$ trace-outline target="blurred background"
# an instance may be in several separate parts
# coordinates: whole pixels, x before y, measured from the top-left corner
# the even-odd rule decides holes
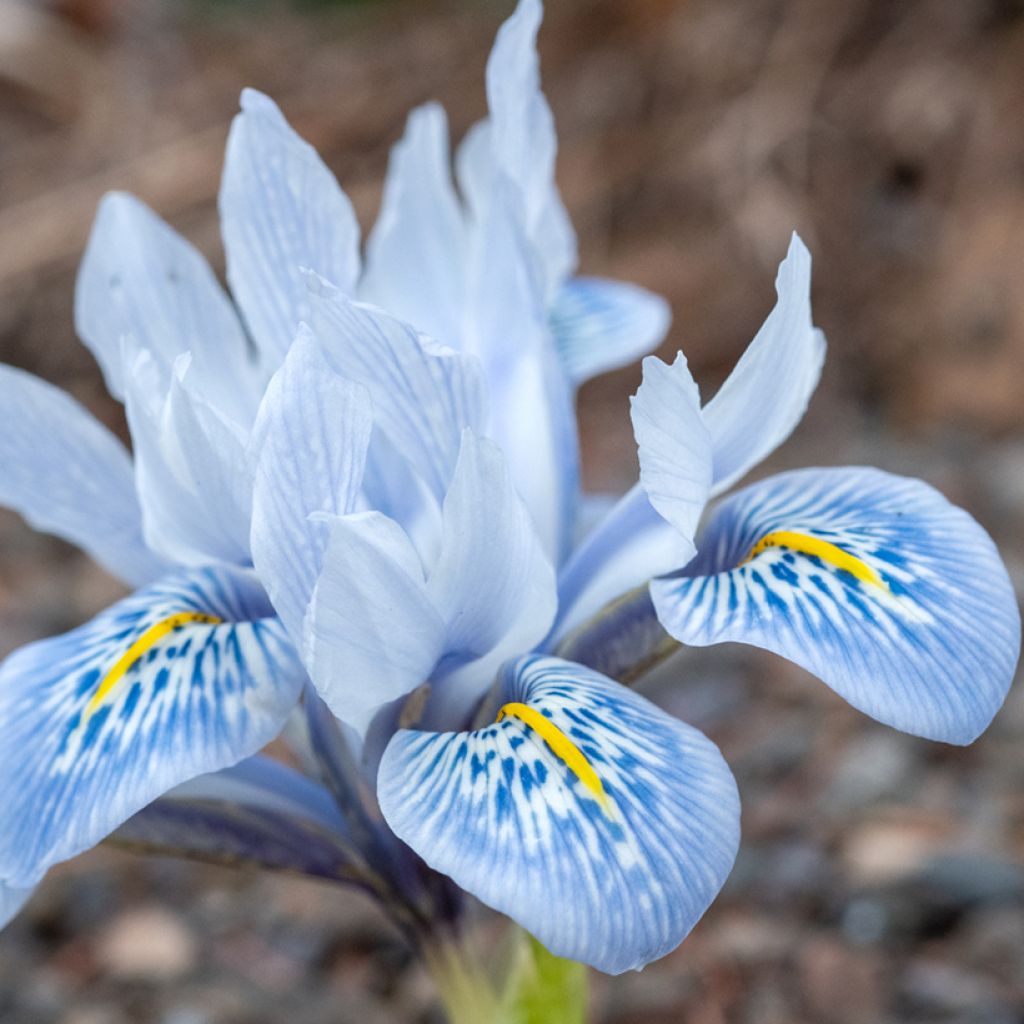
[[[559,182],[580,235],[583,269],[643,283],[670,298],[676,319],[665,353],[684,348],[707,397],[724,377],[772,305],[774,271],[795,226],[815,253],[814,315],[831,342],[824,380],[798,433],[763,469],[864,462],[926,478],[982,520],[998,541],[1020,589],[1024,578],[1024,2],[988,0],[551,0],[541,43],[545,84],[561,134]],[[683,654],[647,691],[718,741],[735,770],[744,799],[743,848],[728,887],[684,946],[641,974],[594,981],[594,1019],[605,1024],[942,1024],[1015,1024],[1024,1018],[1024,688],[1018,686],[987,736],[967,750],[920,742],[871,723],[807,675],[764,653],[726,647]],[[387,156],[411,105],[441,99],[458,137],[484,111],[483,66],[494,33],[513,0],[432,0],[278,3],[148,0],[0,1],[0,358],[60,383],[122,434],[122,411],[105,395],[95,363],[73,335],[73,274],[99,197],[110,188],[134,190],[222,267],[215,200],[225,135],[243,84],[267,90],[338,175],[367,228],[376,213]],[[0,1020],[7,1024],[365,1024],[440,1021],[429,982],[370,903],[359,895],[300,880],[244,874],[100,849],[52,873],[25,913],[0,936]],[[120,595],[117,586],[78,553],[0,514],[0,650],[75,626]],[[625,490],[637,471],[626,400],[640,379],[636,367],[592,382],[579,398],[586,479],[592,489]]]

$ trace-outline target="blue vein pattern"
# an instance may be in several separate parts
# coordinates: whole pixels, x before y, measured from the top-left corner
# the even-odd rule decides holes
[[[553,952],[614,973],[640,967],[677,946],[714,898],[731,869],[739,838],[739,799],[732,775],[713,742],[606,677],[560,659],[531,655],[503,669],[505,702],[520,702],[555,726],[579,751],[599,778],[606,798],[603,802],[535,730],[511,714],[494,724],[469,733],[398,732],[384,754],[377,783],[381,805],[389,825],[430,864],[490,905],[516,919]]]
[[[864,468],[801,470],[778,475],[742,490],[721,505],[702,536],[699,554],[680,577],[653,581],[651,591],[661,624],[680,642],[701,646],[726,641],[744,642],[778,653],[816,674],[854,706],[882,722],[931,739],[968,744],[982,732],[1001,705],[1013,676],[1020,644],[1020,619],[1010,581],[990,537],[973,519],[923,482]],[[856,559],[874,579],[859,578],[832,559],[790,545],[771,546],[749,558],[759,540],[785,530],[830,544]]]
[[[34,884],[48,867],[96,844],[134,813],[177,784],[235,763],[275,737],[298,698],[305,677],[281,626],[250,572],[210,568],[173,575],[121,601],[87,624],[67,634],[20,649],[0,667],[0,770],[5,781],[7,830],[0,838],[0,879],[14,885]],[[190,623],[173,629],[154,642],[97,701],[104,678],[134,644],[158,623],[185,612],[223,619],[220,624]]]

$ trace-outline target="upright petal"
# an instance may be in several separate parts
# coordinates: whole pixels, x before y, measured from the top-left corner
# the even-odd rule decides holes
[[[579,485],[578,443],[571,385],[559,361],[551,338],[535,253],[524,233],[520,201],[514,189],[506,182],[494,190],[480,231],[474,236],[470,278],[466,348],[480,357],[488,384],[491,413],[487,432],[500,446],[508,461],[515,484],[530,510],[548,556],[558,565],[569,551]]]
[[[366,266],[359,292],[361,298],[387,310],[445,344],[458,348],[462,332],[466,262],[465,224],[453,184],[447,123],[443,109],[433,102],[411,112],[404,136],[391,153],[381,211],[367,244]]]
[[[559,578],[560,612],[553,638],[561,637],[613,599],[656,576],[688,563],[696,551],[693,538],[710,489],[712,466],[711,442],[701,414],[698,391],[681,352],[671,366],[652,356],[644,360],[642,384],[632,402],[632,416],[640,463],[640,481],[604,517],[571,556]]]
[[[521,191],[529,236],[536,247],[544,269],[544,296],[548,303],[576,266],[576,239],[555,184],[555,162],[557,143],[552,113],[541,90],[536,40],[543,12],[540,0],[520,0],[516,10],[500,29],[487,65],[486,82],[490,116],[484,127],[476,130],[466,139],[462,179],[471,204],[479,205],[478,196],[493,188],[492,175],[496,172],[509,178]]]
[[[56,535],[82,548],[113,574],[133,586],[148,582],[163,572],[163,561],[147,547],[142,537],[141,514],[135,488],[131,458],[117,439],[65,392],[21,370],[0,365],[0,464],[0,504],[18,511],[34,528]]]
[[[556,346],[571,381],[578,386],[593,377],[630,364],[653,351],[665,337],[671,318],[668,304],[659,296],[631,284],[591,277],[576,277],[563,285],[556,297],[550,316]]]
[[[546,634],[555,615],[557,601],[554,571],[541,546],[528,511],[516,491],[499,448],[466,430],[452,485],[444,501],[442,542],[439,557],[430,574],[426,590],[446,622],[446,652],[469,662],[445,693],[446,708],[454,715],[480,698],[492,682],[497,668],[511,656],[534,648]]]
[[[122,344],[125,338],[134,339],[132,349],[147,350],[166,379],[176,358],[189,351],[203,392],[226,415],[245,425],[250,421],[260,394],[253,355],[233,307],[202,255],[134,196],[111,192],[101,202],[76,283],[75,317],[77,332],[98,359],[111,394],[123,401],[126,389]]]
[[[426,482],[439,502],[443,499],[455,467],[464,428],[482,430],[485,418],[484,380],[478,359],[439,345],[404,322],[380,310],[349,301],[318,279],[311,278],[314,329],[332,366],[340,374],[366,387],[373,402],[375,424],[387,437],[394,449],[405,457]]]
[[[703,410],[714,449],[714,494],[721,493],[774,450],[788,437],[802,417],[820,376],[825,352],[824,335],[811,324],[810,293],[811,256],[801,240],[794,233],[786,259],[780,265],[776,281],[778,302],[717,394]]]
[[[923,482],[862,468],[804,470],[777,475],[735,494],[716,511],[701,541],[700,554],[681,577],[653,581],[651,593],[663,626],[682,643],[701,645],[734,640],[776,652],[816,674],[854,706],[882,722],[911,733],[952,743],[969,743],[983,731],[1001,705],[1012,679],[1020,648],[1020,618],[1011,583],[991,539],[973,519]]]
[[[173,562],[195,566],[214,561],[240,565],[248,564],[252,482],[245,455],[248,432],[210,403],[195,386],[190,355],[178,356],[167,382],[149,351],[138,350],[128,362],[126,410],[134,445],[137,490],[142,508],[144,537],[151,548]]]
[[[636,694],[583,667],[556,659],[528,656],[504,670],[504,703],[496,723],[469,733],[398,732],[384,754],[378,777],[379,802],[389,824],[427,863],[488,904],[514,918],[556,955],[585,962],[612,974],[639,967],[669,952],[687,935],[722,886],[732,866],[739,837],[739,799],[732,776],[716,747],[699,732],[673,719]]]
[[[364,388],[333,373],[315,337],[304,327],[283,363],[268,385],[249,443],[249,457],[254,472],[251,542],[253,562],[274,606],[298,646],[302,644],[303,624],[321,567],[329,531],[325,522],[315,514],[343,515],[354,509],[360,491],[372,421],[371,402]]]
[[[445,625],[426,592],[423,568],[409,539],[397,524],[376,511],[326,518],[331,534],[307,623],[310,674],[320,695],[338,718],[363,733],[380,707],[408,693],[426,681],[444,651]]]
[[[252,89],[245,90],[229,137],[220,194],[220,209],[229,283],[269,371],[276,367],[294,338],[299,322],[308,318],[307,290],[302,269],[314,270],[347,293],[353,292],[359,271],[359,228],[349,201],[313,148],[295,133],[273,101]]]
[[[225,767],[253,754],[275,736],[297,700],[305,678],[285,635],[251,573],[209,569],[170,576],[116,604],[88,624],[63,636],[17,650],[0,668],[0,770],[6,786],[0,833],[0,879],[14,888],[34,884],[50,866],[96,844],[130,816],[173,787],[193,777]]]

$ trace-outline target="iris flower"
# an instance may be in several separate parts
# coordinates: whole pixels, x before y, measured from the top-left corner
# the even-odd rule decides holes
[[[633,286],[575,276],[575,240],[554,182],[555,134],[536,65],[539,0],[524,0],[500,32],[486,71],[489,115],[458,148],[453,181],[444,113],[434,105],[415,111],[390,161],[381,214],[361,256],[356,220],[340,186],[267,97],[247,90],[229,139],[220,203],[232,304],[198,254],[133,198],[110,196],[103,202],[78,281],[76,325],[127,412],[133,455],[59,390],[6,367],[2,499],[36,526],[74,542],[138,591],[75,632],[16,651],[0,668],[0,766],[9,780],[0,833],[0,876],[9,917],[49,867],[111,835],[356,880],[428,919],[460,888],[515,919],[554,953],[613,972],[640,967],[677,946],[725,883],[739,840],[739,800],[732,776],[713,742],[619,683],[669,634],[684,644],[745,641],[795,660],[876,719],[931,739],[969,743],[994,716],[1012,679],[1021,622],[1006,572],[984,530],[925,484],[866,469],[805,470],[769,478],[722,501],[697,531],[706,507],[786,438],[801,417],[820,374],[825,342],[810,320],[810,255],[796,236],[777,276],[778,303],[721,390],[705,405],[681,355],[670,365],[649,356],[632,408],[640,481],[598,521],[579,484],[573,396],[580,381],[654,350],[669,325],[663,301]],[[285,728],[296,750],[325,785],[255,754]]]

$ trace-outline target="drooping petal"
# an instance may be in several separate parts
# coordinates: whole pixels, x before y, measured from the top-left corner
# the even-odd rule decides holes
[[[202,255],[134,196],[111,192],[101,202],[77,279],[75,301],[76,330],[99,361],[110,393],[123,401],[126,387],[122,345],[125,338],[133,339],[133,349],[147,350],[166,379],[176,358],[190,351],[195,374],[208,401],[215,401],[222,412],[244,425],[250,420],[259,396],[254,358],[233,307]]]
[[[439,557],[430,574],[426,590],[446,623],[445,651],[470,661],[445,693],[445,705],[453,714],[480,698],[491,684],[496,669],[511,656],[534,648],[549,629],[556,610],[557,597],[554,571],[542,549],[528,511],[516,492],[500,450],[492,442],[465,431],[459,461],[443,507],[443,532]]]
[[[394,831],[430,864],[488,904],[516,919],[553,953],[614,973],[640,967],[672,950],[687,935],[724,883],[736,853],[739,830],[739,802],[734,780],[716,747],[703,735],[660,711],[640,696],[585,668],[556,659],[530,656],[504,669],[504,711],[495,724],[469,733],[398,732],[385,752],[377,780],[383,814]]]
[[[165,563],[147,547],[142,537],[141,514],[135,488],[131,458],[117,439],[65,392],[21,370],[0,365],[0,465],[0,504],[18,511],[34,528],[57,535],[82,548],[113,574],[131,585],[141,585],[161,574]]]
[[[306,626],[310,653],[307,662],[315,687],[334,714],[344,722],[363,733],[380,707],[412,691],[426,681],[444,650],[445,624],[427,595],[422,565],[409,539],[397,524],[375,511],[325,519],[331,533]]]
[[[725,641],[745,642],[775,652],[813,672],[856,707],[880,721],[913,734],[953,743],[969,743],[984,730],[1002,703],[1013,676],[1020,645],[1020,619],[1012,586],[992,541],[973,519],[923,482],[864,468],[802,470],[778,475],[738,492],[720,507],[709,524],[698,556],[681,577],[653,581],[652,596],[663,626],[682,643],[704,645]]]
[[[563,285],[557,295],[550,316],[556,347],[573,384],[579,385],[593,377],[630,364],[653,351],[663,340],[672,318],[667,303],[660,296],[631,284],[591,277],[576,277]]]
[[[273,604],[297,646],[302,646],[303,623],[319,574],[329,531],[324,521],[315,517],[316,513],[342,515],[353,510],[359,494],[372,422],[371,402],[364,388],[333,373],[318,343],[307,328],[302,329],[280,368],[271,380],[258,413],[249,444],[249,456],[254,472],[251,542],[253,562]]]
[[[233,123],[228,142],[220,194],[220,210],[229,284],[269,371],[274,369],[295,337],[299,322],[308,318],[308,294],[302,269],[313,270],[347,293],[353,293],[359,270],[359,230],[350,202],[313,148],[295,133],[271,99],[248,88],[241,97],[242,110]]]
[[[171,788],[195,776],[221,769],[255,753],[278,733],[301,692],[305,675],[253,575],[235,570],[204,570],[170,576],[116,604],[91,622],[63,636],[33,644],[14,653],[0,668],[0,767],[6,794],[0,819],[0,880],[20,888],[36,882],[48,867],[96,844],[132,815]]]
[[[652,356],[643,361],[643,382],[632,400],[631,410],[640,463],[640,481],[611,509],[570,557],[559,577],[559,618],[553,637],[561,637],[613,599],[656,576],[685,565],[696,551],[693,538],[710,489],[712,466],[711,442],[701,414],[698,391],[681,352],[671,366]]]
[[[193,385],[193,370],[189,353],[178,357],[165,383],[161,369],[148,351],[138,349],[126,363],[126,411],[134,446],[136,484],[142,510],[144,535],[149,546],[173,563],[196,565],[214,562],[241,565],[249,564],[249,528],[251,512],[251,476],[245,456],[248,432],[207,401]]]
[[[801,240],[794,233],[787,256],[779,268],[776,283],[778,302],[724,384],[703,410],[714,452],[714,494],[722,493],[786,439],[802,417],[820,376],[825,352],[824,335],[812,325],[810,301],[811,256]]]
[[[404,322],[376,308],[348,301],[320,279],[310,278],[313,327],[333,368],[340,374],[366,387],[373,402],[375,424],[388,438],[394,449],[408,460],[441,502],[451,480],[464,428],[482,431],[485,415],[484,384],[479,360],[439,345]]]
[[[444,110],[433,102],[411,112],[403,139],[392,149],[381,211],[367,244],[366,268],[360,284],[360,297],[388,311],[450,347],[459,347],[465,284],[465,226],[451,176],[448,130]]]

